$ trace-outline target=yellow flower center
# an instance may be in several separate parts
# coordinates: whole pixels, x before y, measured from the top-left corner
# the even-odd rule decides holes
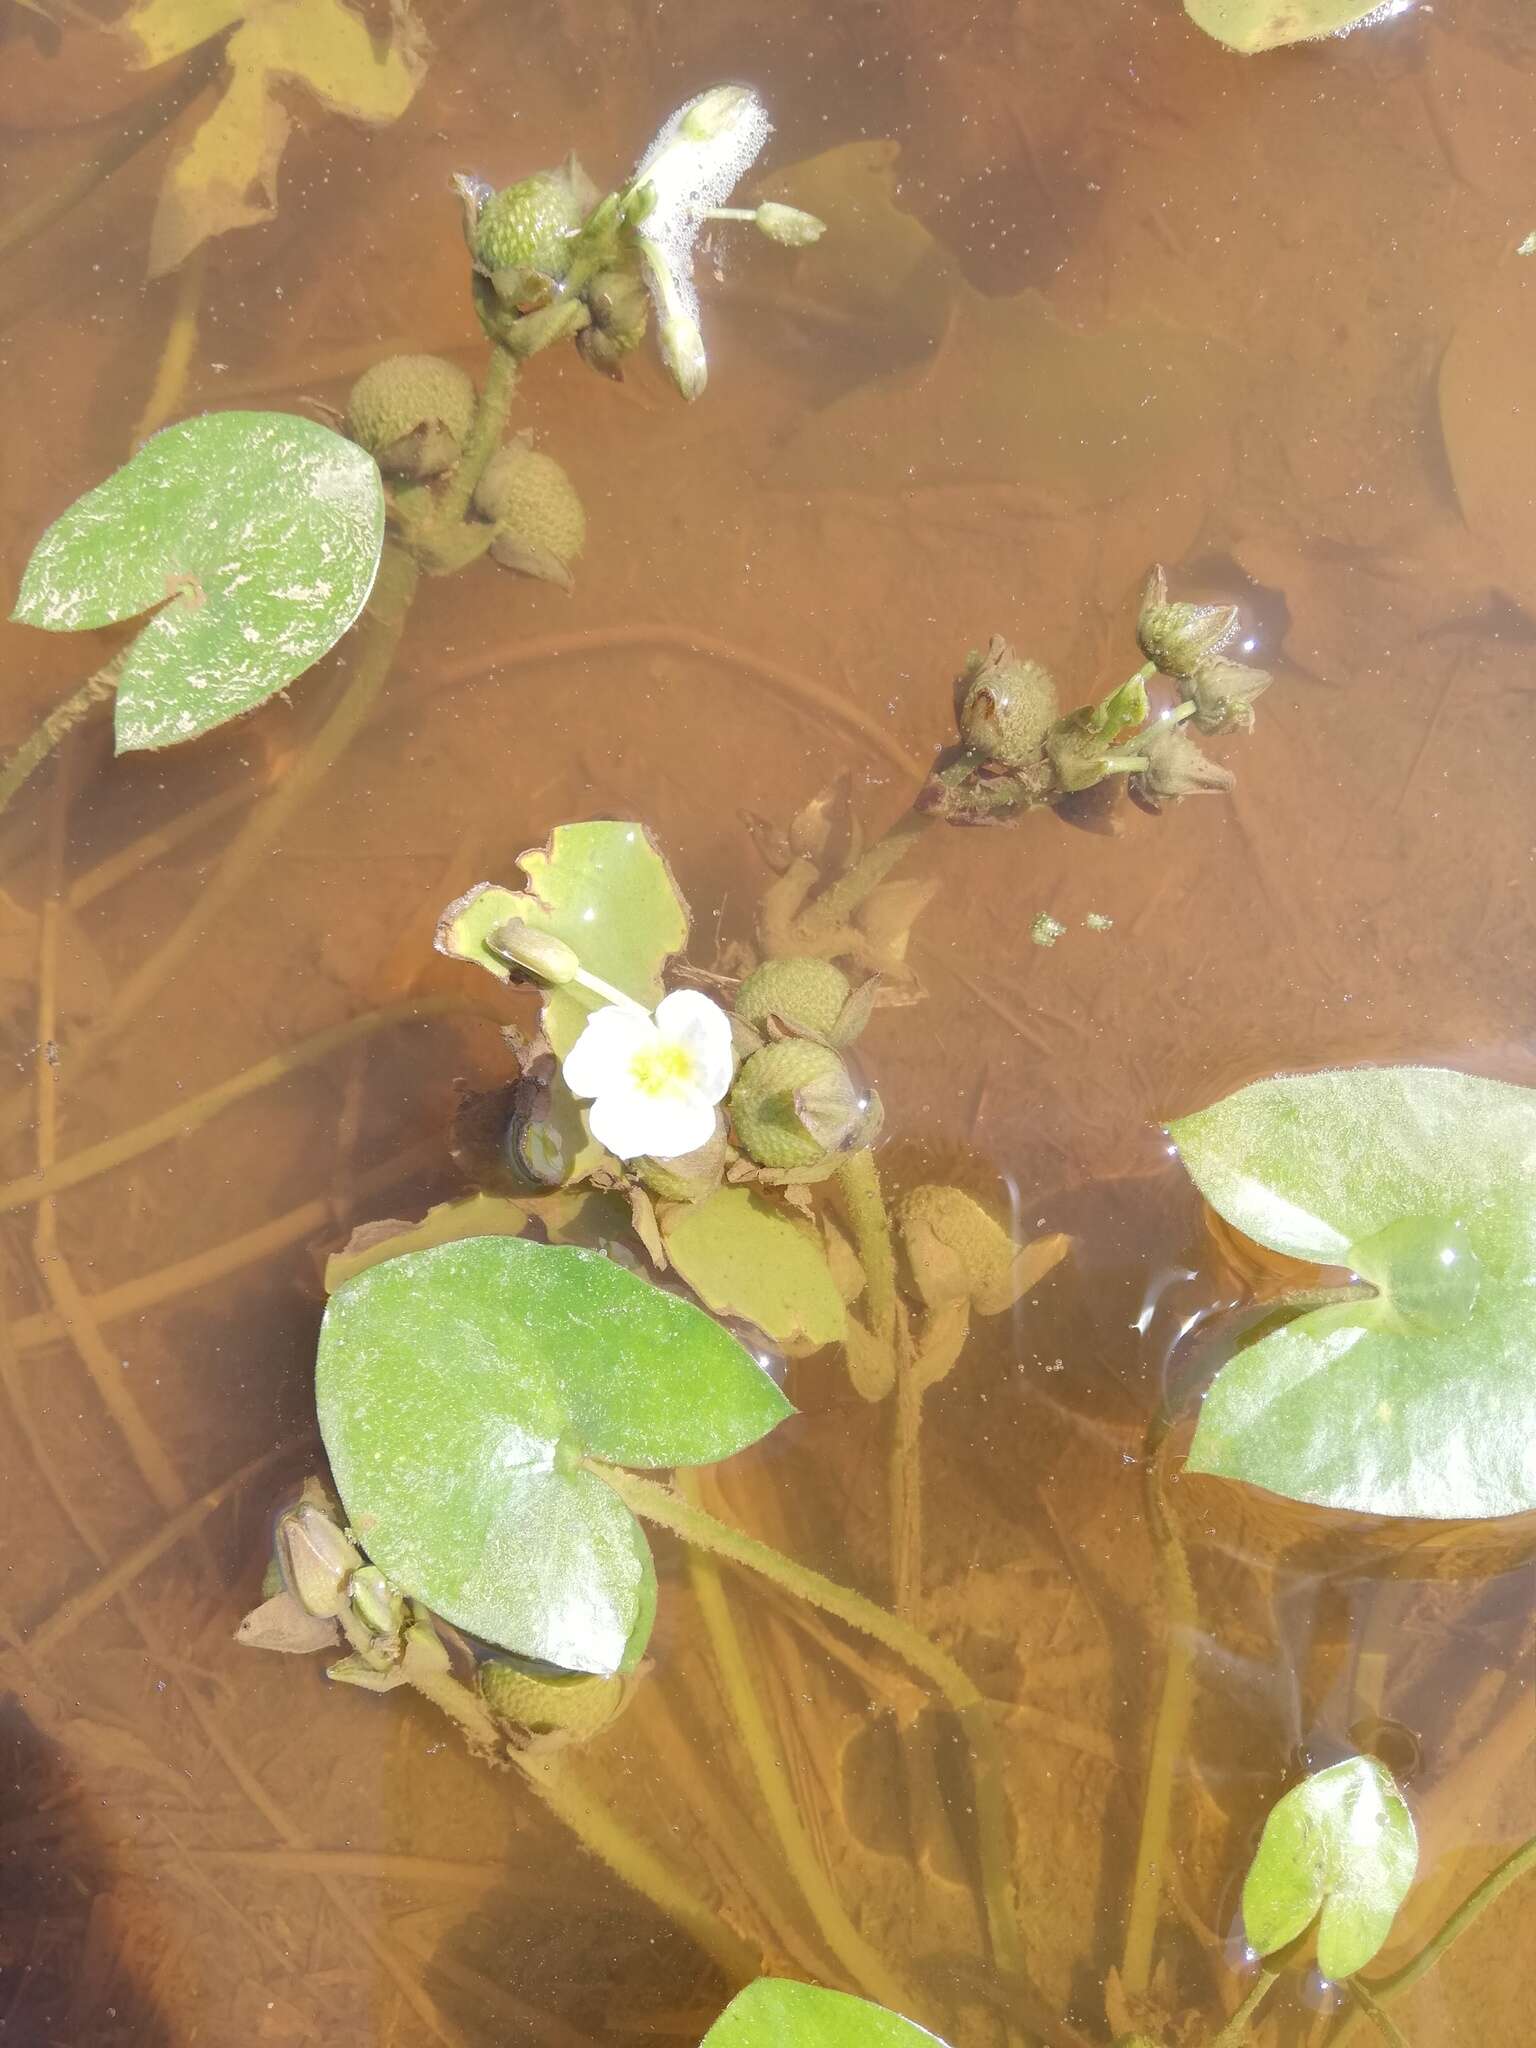
[[[672,1094],[695,1079],[695,1062],[686,1046],[673,1042],[664,1042],[637,1052],[630,1063],[630,1076],[638,1091],[657,1098]]]

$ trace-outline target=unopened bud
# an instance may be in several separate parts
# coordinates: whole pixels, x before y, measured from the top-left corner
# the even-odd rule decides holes
[[[677,134],[689,142],[700,144],[715,142],[750,122],[754,123],[761,119],[757,101],[749,88],[737,85],[722,85],[706,91],[680,111]]]
[[[490,932],[486,942],[489,950],[508,963],[546,984],[560,986],[573,980],[580,970],[580,958],[568,943],[521,920],[512,919]]]
[[[1251,731],[1254,724],[1253,702],[1273,683],[1272,673],[1252,667],[1215,653],[1199,662],[1185,684],[1195,707],[1193,722],[1201,733],[1210,736]]]
[[[664,361],[684,400],[692,401],[701,395],[707,384],[707,362],[701,332],[695,319],[679,310],[670,314],[660,323],[658,337]]]
[[[1214,607],[1169,600],[1166,576],[1160,565],[1151,571],[1144,591],[1137,629],[1138,640],[1145,655],[1164,675],[1188,681],[1199,662],[1221,648],[1236,629],[1239,615],[1235,606]]]
[[[808,246],[818,241],[825,232],[825,222],[806,211],[776,202],[764,202],[757,207],[754,216],[755,226],[768,238],[785,246],[794,247]]]
[[[1235,777],[1226,768],[1208,758],[1180,724],[1168,719],[1159,721],[1136,740],[1136,749],[1147,765],[1134,776],[1133,791],[1145,800],[1175,800],[1194,795],[1223,793],[1235,786]]]
[[[365,1560],[335,1521],[321,1508],[310,1501],[303,1501],[280,1517],[275,1538],[275,1554],[287,1588],[311,1616],[332,1617],[342,1613],[347,1603],[345,1587],[350,1575],[363,1566]]]

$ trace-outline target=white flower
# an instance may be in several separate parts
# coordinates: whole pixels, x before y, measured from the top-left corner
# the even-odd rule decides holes
[[[586,1116],[593,1137],[622,1161],[639,1157],[676,1158],[704,1146],[715,1133],[716,1108],[730,1086],[734,1068],[730,1023],[724,1011],[701,993],[682,989],[665,996],[652,1016],[637,1007],[608,1006],[593,1013],[562,1065],[564,1079],[572,1094],[591,1103]]]
[[[693,399],[705,388],[706,366],[691,268],[694,242],[705,219],[724,202],[755,159],[772,129],[765,108],[754,93],[742,86],[718,86],[698,96],[677,111],[659,132],[639,164],[630,191],[645,194],[648,208],[641,223],[639,246],[646,281],[657,307],[660,342],[668,367],[684,396]]]

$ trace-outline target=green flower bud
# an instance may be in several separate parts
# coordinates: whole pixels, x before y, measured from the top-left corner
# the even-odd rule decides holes
[[[847,976],[830,961],[792,957],[769,960],[745,978],[736,996],[735,1016],[756,1030],[766,1030],[775,1020],[791,1032],[829,1038],[852,991]]]
[[[364,1559],[335,1520],[313,1500],[306,1498],[280,1516],[275,1535],[275,1554],[287,1588],[309,1614],[321,1617],[337,1617],[347,1608],[347,1584],[352,1574],[364,1565]]]
[[[348,1596],[354,1613],[374,1635],[387,1638],[398,1635],[406,1618],[404,1599],[375,1565],[364,1565],[353,1573],[348,1585]]]
[[[584,294],[592,323],[577,336],[577,349],[591,366],[616,377],[621,359],[634,350],[643,339],[648,326],[650,303],[642,282],[631,270],[616,269],[600,272]]]
[[[515,918],[508,921],[490,933],[486,941],[488,949],[511,965],[543,983],[558,986],[570,982],[580,970],[579,956],[567,942]]]
[[[877,1096],[859,1089],[835,1050],[809,1039],[786,1039],[764,1048],[746,1061],[731,1092],[729,1108],[738,1144],[760,1166],[777,1169],[810,1167],[871,1140],[882,1116]]]
[[[518,436],[491,457],[474,495],[474,511],[497,528],[489,551],[500,565],[571,588],[570,565],[584,547],[586,528],[584,509],[569,477],[557,460],[532,448],[527,436]]]
[[[1252,731],[1255,721],[1252,704],[1272,684],[1273,674],[1214,653],[1197,663],[1185,686],[1196,707],[1193,722],[1201,733],[1210,736]]]
[[[349,396],[345,425],[350,437],[375,456],[384,475],[415,482],[442,473],[456,462],[477,408],[475,385],[463,369],[444,359],[426,355],[402,355],[374,364],[356,381]]]
[[[668,311],[659,324],[658,338],[664,362],[681,396],[691,402],[701,395],[707,384],[707,362],[702,335],[696,319],[685,309],[679,307]]]
[[[1163,800],[1176,800],[1193,795],[1223,793],[1234,787],[1236,778],[1226,768],[1208,758],[1180,724],[1169,718],[1157,721],[1137,739],[1134,746],[1147,765],[1132,778],[1132,790],[1139,800],[1155,807]]]
[[[959,730],[966,745],[984,754],[996,766],[1021,769],[1039,759],[1048,731],[1058,715],[1056,687],[1049,673],[1039,663],[1019,659],[1002,637],[994,637],[984,655],[973,654],[957,687]]]
[[[1166,575],[1161,566],[1153,567],[1144,590],[1137,629],[1138,639],[1145,655],[1164,675],[1188,681],[1201,659],[1219,650],[1235,631],[1239,617],[1236,606],[1214,607],[1169,601]]]
[[[755,96],[748,88],[737,85],[722,85],[705,91],[679,112],[677,132],[679,136],[690,143],[705,144],[725,139],[734,132],[750,126],[759,118]]]
[[[533,1672],[518,1664],[497,1659],[480,1664],[476,1679],[482,1697],[495,1718],[512,1728],[534,1736],[559,1736],[568,1741],[589,1739],[608,1727],[634,1696],[635,1680],[619,1676]]]
[[[808,246],[818,241],[825,232],[825,223],[815,216],[800,209],[774,202],[766,202],[756,207],[754,222],[758,229],[770,239],[785,246],[796,247]]]
[[[1110,756],[1124,735],[1143,723],[1149,710],[1145,682],[1139,675],[1128,680],[1096,704],[1084,706],[1055,723],[1046,738],[1046,749],[1061,789],[1070,793],[1093,786],[1109,772]]]

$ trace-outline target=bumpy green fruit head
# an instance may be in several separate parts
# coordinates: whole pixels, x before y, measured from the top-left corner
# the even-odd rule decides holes
[[[514,269],[533,270],[558,281],[569,267],[572,241],[582,226],[586,210],[564,171],[543,171],[495,193],[483,206],[476,221],[473,252],[477,265],[488,273]]]
[[[963,740],[1000,767],[1023,768],[1038,760],[1048,730],[1057,715],[1056,689],[1051,676],[1039,663],[1016,657],[1002,642],[994,642],[985,659],[974,665],[967,677],[958,720]]]
[[[349,436],[374,455],[385,475],[420,480],[453,466],[470,429],[476,406],[476,388],[466,372],[451,361],[428,355],[401,355],[374,364],[355,382],[348,400],[346,424]]]
[[[745,1061],[730,1097],[730,1114],[739,1146],[759,1165],[772,1169],[808,1168],[848,1145],[863,1123],[869,1109],[836,1051],[812,1040],[790,1038],[768,1046]]]
[[[504,565],[569,587],[569,567],[585,545],[586,523],[581,501],[567,473],[555,459],[536,450],[521,436],[504,446],[490,461],[475,491],[474,506],[478,515],[496,525],[491,553]]]
[[[829,1036],[850,995],[850,984],[845,974],[831,962],[810,958],[789,957],[767,961],[746,978],[737,993],[735,1009],[741,1020],[759,1030],[775,1017],[793,1029],[821,1036]]]
[[[560,1734],[575,1741],[590,1736],[607,1726],[628,1702],[633,1683],[619,1676],[608,1677],[582,1674],[538,1674],[499,1660],[480,1665],[477,1678],[483,1699],[498,1719],[536,1735]]]

